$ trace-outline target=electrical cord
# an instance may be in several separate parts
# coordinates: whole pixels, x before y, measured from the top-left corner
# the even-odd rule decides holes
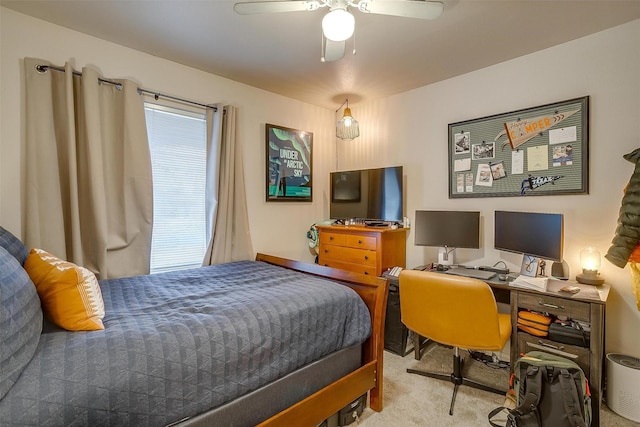
[[[494,369],[506,369],[510,367],[510,363],[508,362],[499,360],[495,353],[492,353],[492,355],[488,355],[478,351],[474,351],[468,350],[469,355],[475,360],[483,363],[487,366]]]
[[[503,261],[499,261],[495,263],[494,263],[492,267],[496,267],[500,264],[502,264],[503,265],[505,269],[509,269],[508,268],[505,262]]]

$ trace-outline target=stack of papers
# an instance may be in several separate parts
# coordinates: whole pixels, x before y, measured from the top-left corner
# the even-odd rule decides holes
[[[516,279],[509,283],[510,286],[527,289],[530,289],[545,292],[547,289],[548,277],[532,277],[521,275],[519,275]]]

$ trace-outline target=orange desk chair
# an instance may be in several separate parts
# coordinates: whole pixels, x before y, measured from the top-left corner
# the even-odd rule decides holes
[[[439,273],[411,270],[403,270],[399,277],[399,284],[401,319],[408,329],[422,336],[442,344],[454,347],[453,372],[449,374],[408,369],[407,372],[452,382],[454,387],[449,414],[453,416],[453,409],[458,387],[462,384],[475,388],[500,394],[505,394],[507,390],[499,390],[464,377],[462,373],[463,360],[460,356],[459,348],[478,350],[501,351],[511,335],[511,326],[510,315],[498,313],[495,298],[489,285],[480,280],[476,279]]]

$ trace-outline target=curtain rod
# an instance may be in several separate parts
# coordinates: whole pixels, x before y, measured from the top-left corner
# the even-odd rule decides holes
[[[179,102],[197,106],[205,109],[210,108],[217,112],[217,107],[182,98],[153,91],[138,87],[138,93],[142,95],[153,95],[155,99],[164,98]],[[66,72],[65,68],[49,65],[36,65],[35,68],[40,73],[46,73],[50,69],[55,71]],[[121,91],[122,86],[121,83],[98,77],[99,82],[113,85]],[[73,74],[77,76],[82,76],[81,72],[73,70]]]

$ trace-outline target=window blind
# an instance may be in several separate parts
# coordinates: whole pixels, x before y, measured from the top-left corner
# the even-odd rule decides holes
[[[206,122],[204,113],[193,112],[149,103],[145,103],[145,110],[152,165],[154,209],[151,256],[151,273],[190,268],[200,267],[206,250],[205,199],[206,151]]]

